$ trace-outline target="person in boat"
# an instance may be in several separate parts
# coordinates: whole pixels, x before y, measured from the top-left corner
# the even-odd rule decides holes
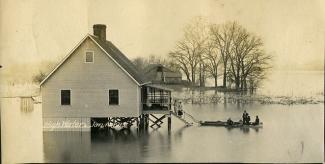
[[[243,120],[243,124],[247,124],[248,113],[245,111],[247,110],[245,110],[242,116]]]
[[[227,121],[227,125],[233,125],[234,123],[231,119],[230,117]]]
[[[247,125],[251,124],[250,123],[250,121],[251,119],[249,115],[247,117]]]
[[[260,121],[258,115],[257,115],[254,123],[252,124],[256,125],[259,125]]]

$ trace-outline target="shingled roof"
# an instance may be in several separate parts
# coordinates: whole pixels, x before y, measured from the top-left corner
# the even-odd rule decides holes
[[[142,85],[148,81],[143,73],[137,69],[133,63],[111,42],[106,40],[105,41],[100,39],[96,36],[95,36],[88,34],[87,35],[70,53],[70,54],[65,57],[58,65],[40,84],[41,85],[45,82],[46,82],[49,77],[61,66],[70,55],[72,55],[76,48],[80,46],[83,41],[87,38],[91,39],[101,47],[104,52],[108,55],[125,71],[140,85]]]
[[[147,82],[147,81],[144,74],[136,68],[134,64],[111,42],[106,40],[104,41],[95,36],[91,35],[89,35],[92,39],[96,41],[109,55],[126,70],[139,84],[143,84],[143,83]]]

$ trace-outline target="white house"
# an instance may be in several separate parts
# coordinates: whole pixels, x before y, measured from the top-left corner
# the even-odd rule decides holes
[[[94,31],[94,35],[87,34],[78,44],[57,66],[41,83],[42,108],[43,114],[43,122],[44,130],[72,130],[90,130],[91,120],[95,119],[122,118],[120,117],[137,118],[144,114],[148,114],[148,111],[169,111],[170,107],[170,91],[158,86],[150,85],[150,82],[146,81],[144,76],[120,50],[109,41],[106,40],[106,25],[98,24],[93,26]],[[70,123],[86,125],[88,127],[81,128],[77,126],[66,128],[62,126],[55,126],[63,123],[67,124]]]

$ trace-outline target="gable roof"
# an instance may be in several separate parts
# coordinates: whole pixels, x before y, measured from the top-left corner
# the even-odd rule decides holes
[[[153,70],[154,69],[156,69],[155,72],[157,72],[157,69],[159,67],[160,67],[164,70],[163,71],[165,74],[166,75],[170,77],[182,77],[182,74],[178,71],[174,71],[170,69],[169,68],[164,66],[161,64],[152,64],[148,65],[148,66],[144,68],[143,73],[146,74]]]
[[[140,84],[142,84],[146,82],[147,81],[145,78],[144,74],[136,68],[136,66],[119,50],[112,42],[105,40],[107,41],[103,41],[98,38],[98,37],[92,35],[88,35],[97,43],[98,43],[101,48],[109,55],[126,71],[127,71],[129,75],[130,75]]]
[[[56,66],[40,84],[40,85],[44,84],[51,75],[66,61],[81,44],[88,38],[89,38],[103,50],[107,56],[111,58],[127,75],[139,85],[143,85],[146,81],[145,77],[142,72],[140,72],[128,58],[114,45],[109,41],[105,41],[101,40],[95,36],[93,36],[89,34],[87,34],[78,44],[60,63]]]

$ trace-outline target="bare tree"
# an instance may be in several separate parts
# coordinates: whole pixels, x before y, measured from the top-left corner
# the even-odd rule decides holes
[[[176,47],[173,51],[169,53],[169,57],[180,66],[178,67],[183,71],[186,76],[188,81],[192,83],[194,86],[196,79],[196,73],[199,65],[202,60],[201,59],[201,55],[203,54],[204,50],[205,34],[206,26],[201,17],[198,17],[193,20],[190,24],[185,27],[184,31],[184,35],[182,39],[177,42]]]
[[[218,72],[218,68],[222,61],[222,59],[220,53],[218,49],[211,38],[212,37],[209,37],[205,44],[204,49],[205,49],[203,57],[207,72],[210,77],[214,78],[214,84],[216,88],[217,86],[217,82],[218,78],[221,74]]]
[[[168,61],[160,56],[159,56],[152,54],[150,55],[149,55],[148,59],[148,63],[151,64],[158,64],[167,65]]]
[[[249,87],[252,91],[258,87],[258,86],[261,82],[263,80],[266,78],[267,70],[268,68],[269,70],[270,66],[256,66],[252,68],[251,73],[247,75],[247,80],[245,80],[249,83]],[[246,88],[245,89],[248,87],[246,86],[245,86]]]
[[[189,82],[192,82],[191,78],[190,65],[189,67],[190,63],[190,60],[183,54],[179,52],[171,52],[169,53],[170,59],[171,57],[174,63],[175,63],[174,65],[184,73],[186,77]]]
[[[185,28],[183,38],[177,42],[175,49],[169,53],[170,60],[170,64],[175,68],[182,71],[185,75],[188,81],[195,85],[196,79],[196,75],[198,72],[200,86],[204,86],[205,82],[206,74],[214,79],[216,88],[218,79],[221,75],[219,72],[219,68],[223,68],[223,87],[227,88],[227,81],[229,82],[230,88],[234,83],[237,90],[246,90],[248,81],[250,87],[255,87],[265,76],[266,71],[270,68],[270,64],[271,56],[264,52],[262,39],[246,30],[246,29],[236,22],[229,22],[221,25],[211,24],[208,26],[200,16],[199,19],[196,19]]]
[[[229,66],[229,75],[227,76],[232,76],[232,78],[235,83],[235,87],[237,90],[242,89],[247,90],[247,79],[248,75],[251,79],[253,77],[258,78],[262,78],[263,72],[269,68],[269,61],[271,58],[271,56],[264,53],[263,47],[263,43],[261,39],[253,34],[249,33],[248,31],[238,24],[234,22],[233,27],[234,33],[232,42],[231,46],[232,52],[229,56],[230,63]]]
[[[233,31],[232,39],[230,49],[231,47],[232,52],[229,56],[230,63],[229,66],[229,73],[231,74],[227,75],[233,77],[229,79],[233,79],[231,80],[235,82],[235,88],[238,89],[239,89],[241,80],[241,75],[244,70],[241,70],[243,62],[243,59],[247,54],[244,53],[246,47],[243,45],[245,45],[249,35],[248,34],[244,28],[243,28],[238,24],[234,22],[232,27]]]
[[[223,25],[215,25],[217,24],[210,25],[210,34],[215,45],[218,48],[221,55],[222,60],[223,64],[223,87],[227,88],[227,71],[228,67],[227,66],[229,59],[231,52],[232,54],[232,49],[231,47],[235,31],[237,24],[236,22],[229,22]]]
[[[36,63],[36,64],[39,69],[38,73],[34,73],[32,76],[32,82],[39,84],[41,82],[42,82],[51,71],[55,67],[56,63],[55,61],[47,60],[43,61],[39,62],[41,63]]]
[[[132,60],[132,63],[136,66],[139,71],[143,70],[148,66],[152,64],[160,64],[165,66],[169,66],[171,62],[166,59],[160,56],[155,55],[151,54],[152,55],[148,55],[150,56],[146,58],[144,57],[137,57]]]
[[[33,81],[34,82],[38,84],[42,82],[46,77],[47,76],[46,73],[42,72],[44,71],[38,71],[40,72],[32,77]]]
[[[132,62],[136,67],[138,70],[142,70],[147,66],[149,65],[148,61],[143,57],[136,57],[136,58],[132,60]]]

